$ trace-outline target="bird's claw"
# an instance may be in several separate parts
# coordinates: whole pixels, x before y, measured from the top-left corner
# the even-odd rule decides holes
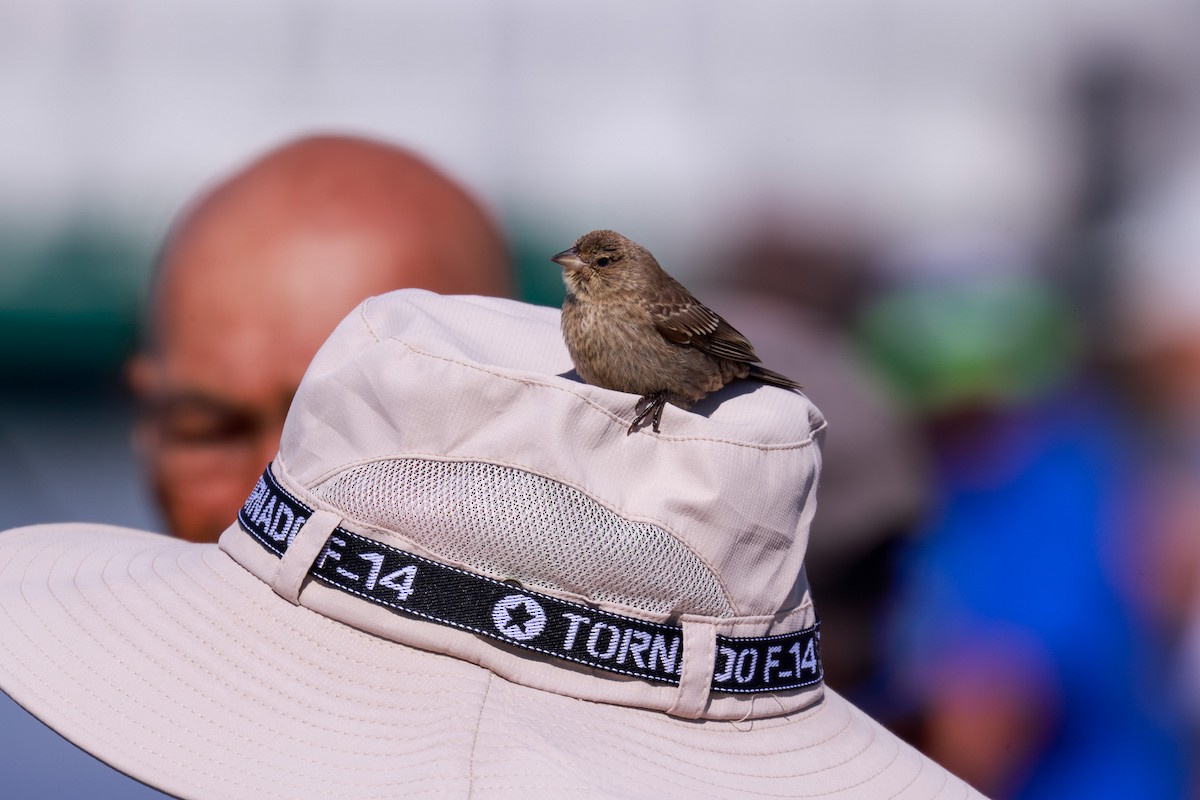
[[[667,402],[667,392],[664,390],[642,396],[634,408],[637,415],[627,431],[627,435],[644,426],[648,419],[651,421],[653,432],[660,432],[660,424],[664,408]]]

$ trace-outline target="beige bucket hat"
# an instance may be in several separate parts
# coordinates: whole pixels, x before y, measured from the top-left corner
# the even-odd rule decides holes
[[[691,412],[667,407],[661,432],[627,434],[635,397],[579,383],[560,338],[558,312],[510,301],[404,291],[368,300],[343,321],[313,361],[292,405],[278,454],[217,546],[191,544],[150,533],[82,523],[39,526],[0,533],[0,689],[65,737],[127,775],[178,796],[263,798],[504,797],[715,797],[958,798],[979,796],[823,685],[818,621],[803,568],[825,421],[801,394],[749,383],[732,387]]]

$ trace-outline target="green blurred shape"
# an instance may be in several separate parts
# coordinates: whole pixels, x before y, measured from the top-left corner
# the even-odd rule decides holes
[[[11,228],[0,236],[0,365],[9,389],[19,382],[78,384],[113,381],[136,342],[139,312],[152,253],[139,239],[102,225],[82,221],[52,233],[39,236]]]
[[[518,221],[510,224],[511,238],[511,251],[515,274],[517,297],[527,302],[547,306],[560,307],[565,294],[561,267],[549,259],[569,245],[554,241],[551,235],[538,226]]]
[[[910,285],[888,292],[869,305],[860,320],[858,339],[868,359],[874,363],[905,405],[920,412],[934,413],[962,405],[979,403],[1005,405],[1046,392],[1066,378],[1075,366],[1080,350],[1079,329],[1068,305],[1046,284],[1027,277],[1000,277]]]

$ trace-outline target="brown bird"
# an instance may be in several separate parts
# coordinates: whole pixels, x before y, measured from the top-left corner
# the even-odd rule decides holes
[[[734,380],[748,378],[790,389],[802,388],[789,378],[762,367],[750,341],[663,270],[648,250],[612,230],[597,230],[581,236],[573,246],[550,259],[563,267],[566,292],[560,319],[565,342],[579,377],[589,384],[641,395],[629,434],[650,420],[656,433],[667,401],[683,409]]]

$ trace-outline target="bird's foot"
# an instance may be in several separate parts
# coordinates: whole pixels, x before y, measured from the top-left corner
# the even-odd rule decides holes
[[[644,426],[648,420],[652,423],[652,430],[658,434],[663,410],[667,402],[668,393],[665,389],[642,396],[634,408],[637,415],[628,430],[627,435]]]

